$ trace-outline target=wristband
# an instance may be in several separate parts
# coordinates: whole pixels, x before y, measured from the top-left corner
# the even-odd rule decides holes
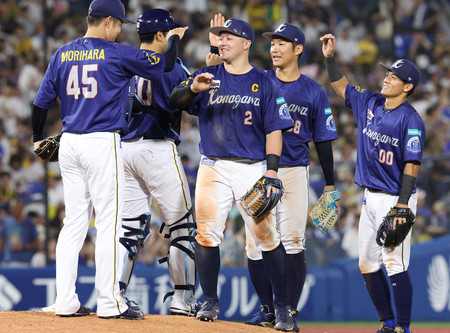
[[[272,170],[276,172],[278,172],[278,166],[280,157],[274,154],[267,154],[266,157],[267,170]]]
[[[398,203],[408,205],[409,199],[414,189],[416,179],[417,178],[407,174],[403,174],[402,181],[402,185],[401,190],[399,196]]]
[[[338,66],[335,60],[334,56],[327,58],[326,59],[326,66],[329,77],[330,82],[332,83],[340,80],[344,76],[342,72]]]

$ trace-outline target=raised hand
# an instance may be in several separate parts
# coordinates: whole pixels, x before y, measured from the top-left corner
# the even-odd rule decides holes
[[[188,26],[184,27],[180,27],[173,29],[169,31],[168,36],[169,37],[173,35],[177,35],[182,39],[185,33],[185,32],[188,28]]]
[[[214,82],[212,79],[213,79],[214,75],[209,73],[203,73],[198,75],[194,78],[193,84],[192,82],[191,86],[191,90],[195,93],[198,93],[206,90],[210,88]]]
[[[334,35],[330,34],[326,34],[319,39],[322,43],[322,50],[324,57],[329,58],[333,56],[336,48],[336,39]]]
[[[223,26],[225,22],[225,18],[223,17],[221,13],[217,13],[219,14],[215,14],[213,19],[211,19],[210,23],[210,27],[221,26]],[[218,43],[219,37],[211,33],[209,33],[209,41],[211,46],[215,46],[216,48],[218,45]]]

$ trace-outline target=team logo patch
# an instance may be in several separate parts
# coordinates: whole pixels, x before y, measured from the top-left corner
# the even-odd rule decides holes
[[[212,167],[215,165],[216,162],[217,161],[206,157],[202,157],[201,161],[201,165],[208,165]]]
[[[417,153],[421,151],[421,146],[420,141],[418,136],[414,136],[408,140],[406,149],[410,152],[413,153]]]
[[[291,115],[290,115],[288,107],[286,103],[284,103],[284,104],[280,106],[279,111],[279,115],[281,119],[288,119],[292,120]]]
[[[284,97],[280,97],[276,99],[276,103],[278,104],[282,104],[286,103]]]
[[[220,88],[220,80],[214,80],[214,82],[211,86],[211,89],[216,89]]]
[[[413,135],[421,137],[421,131],[418,129],[408,129],[408,135]]]
[[[332,114],[331,108],[325,108],[324,110],[325,114]]]
[[[334,131],[335,133],[336,129],[336,128],[333,116],[331,114],[327,119],[326,124],[326,128],[330,131]]]
[[[367,109],[367,119],[370,120],[374,117],[374,115],[370,109]]]
[[[158,64],[160,61],[160,57],[154,54],[150,54],[146,52],[147,56],[148,59],[151,64],[154,65]]]
[[[366,205],[366,197],[364,196],[362,200],[362,204],[365,205]]]

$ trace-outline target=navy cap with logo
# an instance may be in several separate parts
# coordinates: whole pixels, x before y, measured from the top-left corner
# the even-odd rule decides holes
[[[119,19],[124,22],[135,24],[136,22],[129,19],[125,17],[125,8],[123,4],[120,0],[93,0],[90,5],[88,12],[88,16],[108,17],[110,16]]]
[[[246,22],[236,18],[230,18],[225,22],[223,26],[210,27],[209,31],[213,34],[219,36],[223,32],[227,32],[249,40],[253,43],[255,37],[254,30],[250,24]]]
[[[154,33],[158,31],[168,31],[181,26],[173,22],[174,20],[169,12],[163,9],[152,9],[145,12],[138,18],[136,28],[138,34],[142,35]]]
[[[389,71],[391,71],[394,73],[404,81],[413,84],[414,88],[416,88],[420,81],[421,75],[420,71],[416,65],[412,62],[406,59],[399,59],[393,63],[390,67],[382,63],[379,64]]]
[[[305,36],[303,32],[296,26],[292,24],[286,23],[280,25],[276,28],[274,32],[266,32],[261,35],[266,39],[271,40],[275,37],[280,37],[288,40],[299,45],[304,45],[305,43]]]

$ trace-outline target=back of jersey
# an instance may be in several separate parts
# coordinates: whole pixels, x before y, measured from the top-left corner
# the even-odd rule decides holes
[[[121,60],[124,49],[122,45],[99,38],[80,38],[67,44],[55,52],[46,73],[46,77],[41,85],[34,104],[45,109],[50,108],[57,96],[61,101],[61,119],[64,126],[63,132],[84,133],[124,130],[127,128],[125,118],[127,103],[127,88],[132,74],[123,69]]]

